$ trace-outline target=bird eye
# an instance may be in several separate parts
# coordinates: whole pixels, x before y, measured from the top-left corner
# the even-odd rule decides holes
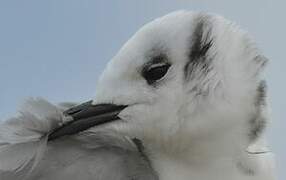
[[[171,65],[167,63],[161,63],[159,64],[155,64],[144,70],[143,71],[143,77],[147,80],[148,84],[151,84],[159,80],[164,77],[168,70]]]

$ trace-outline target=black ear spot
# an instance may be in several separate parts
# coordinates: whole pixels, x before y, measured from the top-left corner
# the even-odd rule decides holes
[[[205,71],[207,72],[209,70],[212,57],[208,56],[208,54],[207,54],[209,50],[213,45],[213,39],[211,36],[211,22],[209,21],[209,17],[205,15],[202,15],[196,19],[196,24],[190,40],[190,50],[188,54],[188,61],[185,66],[184,69],[185,79],[188,80],[190,79],[193,73],[194,69],[196,69],[200,68]]]

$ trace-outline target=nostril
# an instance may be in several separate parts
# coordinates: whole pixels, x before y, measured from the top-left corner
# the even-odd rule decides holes
[[[85,109],[92,104],[92,100],[87,102],[86,102],[77,106],[75,106],[65,111],[64,112],[65,115],[72,115],[78,113],[83,110]]]

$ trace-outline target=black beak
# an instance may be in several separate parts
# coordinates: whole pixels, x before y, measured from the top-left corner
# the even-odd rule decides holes
[[[72,120],[67,122],[67,123],[56,129],[49,134],[48,139],[50,141],[66,135],[72,135],[88,129],[94,126],[96,126],[110,122],[121,119],[117,116],[124,108],[128,107],[123,105],[106,104],[102,104],[94,105],[93,106],[92,101],[90,101],[74,107],[64,112],[64,115],[72,118]]]

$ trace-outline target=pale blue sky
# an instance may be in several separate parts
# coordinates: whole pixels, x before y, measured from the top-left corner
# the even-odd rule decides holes
[[[271,101],[273,122],[269,131],[268,136],[278,161],[279,180],[286,179],[286,174],[283,170],[286,165],[286,153],[285,130],[286,104],[285,100],[286,84],[286,73],[284,69],[286,62],[284,58],[286,37],[285,9],[286,2],[282,0],[188,0],[146,0],[142,1],[128,0],[122,1],[96,0],[0,0],[0,119],[5,119],[15,112],[17,105],[29,96],[39,96],[44,97],[53,102],[68,101],[82,101],[90,99],[94,93],[96,81],[99,75],[108,61],[131,35],[144,24],[155,18],[170,12],[181,9],[215,12],[235,21],[245,29],[255,38],[263,52],[271,60],[266,75],[268,82]]]

